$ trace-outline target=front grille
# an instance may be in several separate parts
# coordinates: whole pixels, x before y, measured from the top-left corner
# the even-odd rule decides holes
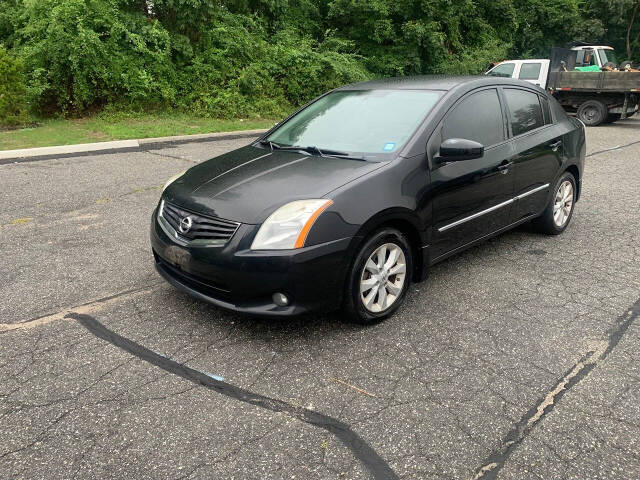
[[[207,217],[181,208],[163,201],[161,207],[160,214],[173,229],[178,237],[188,241],[198,240],[207,241],[220,244],[226,243],[233,235],[239,227],[239,223],[215,217]],[[181,228],[181,222],[188,218],[191,220],[189,229]]]

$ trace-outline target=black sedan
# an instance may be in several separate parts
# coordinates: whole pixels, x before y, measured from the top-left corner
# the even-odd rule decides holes
[[[528,221],[546,234],[559,234],[567,228],[580,193],[585,151],[584,125],[567,115],[554,98],[535,86],[515,80],[492,77],[419,77],[382,80],[346,86],[322,95],[274,127],[255,143],[199,164],[167,182],[151,223],[151,240],[157,271],[170,283],[196,297],[227,309],[248,313],[278,316],[342,307],[355,322],[374,323],[392,314],[401,304],[411,281],[421,281],[431,265],[476,243]]]

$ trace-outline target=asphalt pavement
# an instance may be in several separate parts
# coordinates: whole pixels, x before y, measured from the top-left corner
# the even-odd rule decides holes
[[[123,152],[65,156],[0,164],[0,478],[15,479],[294,479],[638,479],[640,473],[640,118],[587,130],[588,150],[582,196],[567,232],[557,237],[542,236],[523,226],[434,266],[425,282],[412,286],[405,304],[392,319],[368,329],[344,323],[337,312],[284,320],[257,319],[227,312],[195,300],[166,284],[155,272],[148,239],[150,217],[165,179],[200,161],[249,143],[247,138],[164,145]]]

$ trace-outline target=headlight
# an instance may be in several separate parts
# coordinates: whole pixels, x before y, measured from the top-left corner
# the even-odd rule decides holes
[[[162,191],[164,192],[168,186],[184,174],[188,170],[185,170],[169,178],[164,185]]]
[[[251,250],[289,249],[300,248],[304,246],[306,238],[311,227],[320,214],[334,202],[330,200],[322,199],[310,199],[291,202],[279,208],[267,218],[260,228],[251,246]]]

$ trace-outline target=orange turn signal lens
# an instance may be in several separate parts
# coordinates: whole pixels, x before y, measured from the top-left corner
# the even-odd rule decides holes
[[[315,211],[309,218],[300,232],[295,243],[294,248],[302,248],[306,241],[309,232],[314,223],[324,210],[326,210],[329,206],[333,204],[333,200],[328,200]]]

